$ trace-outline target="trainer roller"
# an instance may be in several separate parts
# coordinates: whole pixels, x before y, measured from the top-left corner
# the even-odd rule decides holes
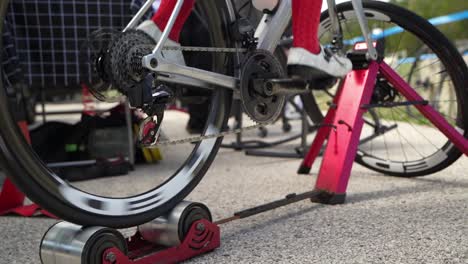
[[[114,229],[103,227],[84,227],[65,222],[58,223],[50,228],[42,239],[40,247],[40,256],[42,264],[132,264],[177,263],[211,251],[220,246],[220,234],[219,227],[211,222],[212,218],[209,210],[204,204],[183,201],[167,214],[137,228],[135,235],[126,239],[120,232]]]

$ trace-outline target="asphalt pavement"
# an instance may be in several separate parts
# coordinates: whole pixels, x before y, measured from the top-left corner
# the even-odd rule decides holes
[[[468,159],[463,157],[448,169],[427,177],[408,179],[388,177],[356,165],[354,166],[348,189],[347,204],[332,206],[316,204],[304,201],[246,219],[226,224],[221,227],[221,247],[212,253],[194,259],[186,263],[468,263]],[[298,193],[312,190],[317,175],[318,165],[314,166],[311,176],[296,175],[300,160],[252,157],[232,150],[222,149],[202,182],[187,199],[202,202],[210,208],[215,219],[231,216],[234,212],[281,198],[290,193]],[[39,243],[43,233],[56,221],[43,218],[0,217],[0,263],[19,264],[39,263],[38,252]],[[152,173],[159,165],[149,166],[139,166],[133,174],[118,178],[122,190],[139,182]],[[84,182],[80,185],[104,189],[113,179]],[[276,149],[291,151],[297,142]],[[228,137],[226,143],[234,138]]]

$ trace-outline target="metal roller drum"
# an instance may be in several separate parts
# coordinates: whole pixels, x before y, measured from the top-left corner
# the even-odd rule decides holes
[[[212,221],[212,217],[208,208],[204,204],[183,201],[165,216],[157,218],[150,222],[139,226],[138,230],[143,238],[149,242],[168,247],[172,247],[180,245],[183,241],[186,235],[190,229],[193,223],[199,220],[204,219]]]
[[[124,237],[117,231],[113,229],[102,227],[84,227],[66,222],[60,222],[50,228],[42,239],[40,247],[40,256],[42,264],[95,264],[102,263],[102,258],[104,251],[110,248],[115,247],[125,253],[127,252],[127,246]]]

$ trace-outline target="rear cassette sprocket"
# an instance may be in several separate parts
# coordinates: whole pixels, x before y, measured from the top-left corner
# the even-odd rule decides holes
[[[142,58],[152,52],[152,49],[157,43],[148,35],[142,31],[136,30],[128,30],[118,35],[113,41],[109,47],[109,61],[108,63],[112,77],[113,84],[118,87],[119,91],[126,94],[143,80],[149,72],[142,64]]]
[[[119,101],[122,95],[112,82],[112,77],[110,74],[110,69],[108,63],[108,48],[114,38],[120,34],[118,31],[105,29],[98,29],[100,30],[93,31],[84,42],[80,46],[79,60],[80,82],[88,87],[91,93],[100,101],[112,102]]]

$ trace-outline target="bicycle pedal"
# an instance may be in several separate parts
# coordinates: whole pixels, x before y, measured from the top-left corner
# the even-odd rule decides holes
[[[288,72],[289,76],[294,79],[301,79],[308,84],[309,89],[314,90],[325,90],[330,88],[334,86],[339,78],[332,77],[318,70],[313,69],[309,67],[299,66],[288,66]]]

